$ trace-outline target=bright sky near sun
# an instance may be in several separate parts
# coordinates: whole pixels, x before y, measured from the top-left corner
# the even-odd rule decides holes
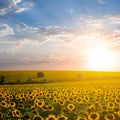
[[[0,0],[0,70],[35,70],[39,69],[60,70],[95,70],[120,71],[120,8],[120,0]]]

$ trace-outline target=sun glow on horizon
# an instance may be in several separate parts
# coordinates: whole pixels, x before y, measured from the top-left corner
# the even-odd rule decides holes
[[[113,67],[115,63],[115,57],[114,53],[110,50],[106,48],[96,48],[92,49],[91,51],[89,51],[87,59],[87,66],[90,68],[88,69],[100,71],[103,70],[101,71],[113,70],[114,68]]]

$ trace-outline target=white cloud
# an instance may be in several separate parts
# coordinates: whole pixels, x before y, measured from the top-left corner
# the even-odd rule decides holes
[[[11,0],[10,3],[11,1],[11,6],[18,6],[16,5],[22,1],[20,0]]]
[[[116,48],[120,46],[120,30],[116,29],[114,30],[113,31],[110,35],[109,33],[106,38],[107,38],[109,45],[111,48]]]
[[[119,35],[119,28],[118,30],[114,27],[117,24],[112,24],[113,26],[110,29],[109,25],[112,25],[108,22],[107,24],[107,20],[110,20],[118,21],[119,17],[109,16],[104,16],[99,19],[100,18],[96,18],[83,16],[79,19],[81,20],[78,22],[83,24],[83,27],[73,28],[57,26],[50,26],[42,27],[40,26],[36,27],[32,27],[27,25],[23,23],[18,23],[17,27],[17,35],[13,36],[10,37],[12,38],[6,39],[8,38],[4,38],[4,41],[1,42],[3,43],[7,41],[8,41],[9,44],[12,44],[12,48],[13,47],[16,49],[21,49],[21,51],[24,45],[24,48],[29,45],[38,48],[41,46],[47,45],[47,46],[52,48],[52,47],[56,49],[56,51],[63,51],[59,49],[64,47],[64,51],[69,48],[74,51],[75,48],[75,52],[82,50],[83,52],[85,49],[89,49],[90,47],[94,47],[97,43],[98,45],[102,43],[107,46],[112,47],[114,43],[114,47],[119,45],[120,44],[117,45],[118,42],[120,38]],[[3,32],[3,37],[5,34],[5,33],[8,34],[8,32]]]
[[[69,14],[73,14],[74,13],[74,9],[67,9],[67,11]]]
[[[19,8],[21,7],[17,8],[18,9],[14,12],[18,13],[28,10],[28,8]]]
[[[93,27],[91,28],[98,29],[103,29],[104,28],[104,24],[105,20],[101,19],[95,19],[91,18],[93,19],[87,19],[85,22],[86,26],[90,28]]]
[[[26,1],[25,4],[24,2],[22,7],[19,7],[19,5],[15,12],[18,13],[28,10],[35,5],[33,4],[35,3],[28,1],[30,2]]]
[[[111,24],[120,24],[120,15],[107,15],[103,17],[105,18],[103,19],[107,19],[105,20]]]
[[[15,13],[13,12],[18,13],[28,10],[30,9],[28,8],[30,8],[34,5],[33,2],[24,1],[24,2],[21,0],[7,0],[3,1],[5,0],[0,0],[0,16],[2,16],[8,14],[12,12]],[[21,5],[18,4],[22,3],[21,4]]]
[[[0,24],[0,37],[6,36],[7,35],[14,34],[14,32],[12,28],[6,24]]]
[[[24,63],[33,64],[40,64],[40,65],[44,64],[47,65],[45,64],[49,65],[64,64],[68,63],[68,64],[72,62],[74,57],[71,55],[72,56],[68,55],[47,55],[43,56],[34,56],[34,60],[33,57],[29,56],[30,57],[25,57],[22,59],[20,60]]]
[[[106,0],[99,0],[97,1],[101,4],[105,4],[106,2]]]
[[[20,21],[17,25],[17,31],[20,32],[25,31],[29,29],[29,28],[30,27],[25,24],[21,22]]]

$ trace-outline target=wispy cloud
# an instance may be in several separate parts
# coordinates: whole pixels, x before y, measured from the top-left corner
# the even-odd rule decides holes
[[[5,0],[0,0],[0,16],[3,16],[10,13],[17,13],[22,12],[29,9],[29,8],[33,6],[33,2],[29,2],[29,1],[24,2],[21,0],[7,0],[3,1]]]
[[[101,4],[105,4],[106,2],[106,0],[99,0],[97,1]]]
[[[30,27],[25,24],[21,22],[20,21],[17,25],[17,31],[20,32],[26,31],[28,29],[30,29],[28,28]]]
[[[72,9],[67,9],[67,11],[69,14],[73,14],[75,12],[74,9],[70,8]]]
[[[50,26],[40,27],[42,26],[35,27],[29,26],[24,23],[21,22],[17,23],[16,28],[17,35],[13,35],[8,39],[6,36],[1,42],[6,44],[6,42],[12,45],[12,53],[13,51],[13,47],[14,49],[15,47],[14,51],[16,51],[15,49],[20,49],[24,46],[27,46],[27,44],[34,46],[38,46],[37,47],[50,42],[51,46],[53,44],[59,45],[58,44],[62,46],[62,45],[69,44],[67,45],[73,44],[77,46],[77,44],[85,44],[82,46],[86,46],[87,43],[87,45],[92,47],[94,43],[98,44],[97,43],[97,38],[100,37],[103,41],[107,42],[104,44],[108,44],[108,41],[119,41],[119,29],[115,27],[119,25],[119,16],[104,16],[101,18],[94,18],[90,16],[86,17],[87,16],[83,16],[79,19],[79,23],[81,23],[83,27],[74,28],[57,26]],[[3,30],[1,30],[1,36],[5,36],[14,33],[12,28],[11,28],[7,25],[2,25],[4,26],[4,30],[2,27]],[[107,27],[111,25],[111,23],[113,27],[111,29],[107,30],[109,28]],[[109,20],[109,24],[105,22]],[[111,42],[110,45],[111,46],[112,46],[111,44],[115,44]],[[118,46],[116,43],[114,46],[115,48],[115,45]],[[78,43],[75,42],[78,41]],[[77,47],[76,48],[77,50]]]
[[[14,34],[14,31],[11,27],[6,24],[0,24],[0,37],[6,36],[7,35]]]
[[[107,47],[113,49],[120,47],[120,30],[117,26],[120,24],[119,21],[119,16],[114,16],[108,15],[100,18],[96,18],[89,16],[83,16],[82,15],[80,19],[78,19],[78,23],[80,23],[80,27],[73,28],[65,26],[39,26],[33,27],[24,23],[20,22],[17,23],[15,29],[11,28],[9,25],[5,24],[0,24],[0,37],[2,37],[2,39],[0,39],[0,44],[3,44],[8,47],[6,47],[0,51],[0,55],[4,54],[4,60],[6,59],[5,54],[10,57],[10,55],[16,58],[19,56],[16,56],[22,54],[19,59],[18,63],[25,66],[25,65],[29,66],[31,65],[36,66],[40,65],[44,67],[44,65],[48,65],[49,67],[57,65],[64,65],[62,66],[68,65],[72,66],[72,63],[78,65],[80,61],[85,62],[85,52],[89,51],[91,48],[96,47]],[[28,51],[29,54],[27,56],[23,54],[24,52]],[[15,63],[9,63],[7,60],[7,64],[13,64]],[[112,26],[111,28],[107,27],[111,25]],[[1,59],[4,62],[0,62],[3,63],[5,62]],[[108,21],[110,22],[105,22]],[[10,35],[12,36],[7,36]]]

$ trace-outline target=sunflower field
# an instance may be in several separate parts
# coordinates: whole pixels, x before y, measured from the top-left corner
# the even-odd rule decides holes
[[[61,82],[41,84],[37,84],[9,85],[1,85],[0,88],[0,120],[120,120],[120,84],[119,80],[108,80],[104,81],[100,80],[87,80],[85,81]]]

